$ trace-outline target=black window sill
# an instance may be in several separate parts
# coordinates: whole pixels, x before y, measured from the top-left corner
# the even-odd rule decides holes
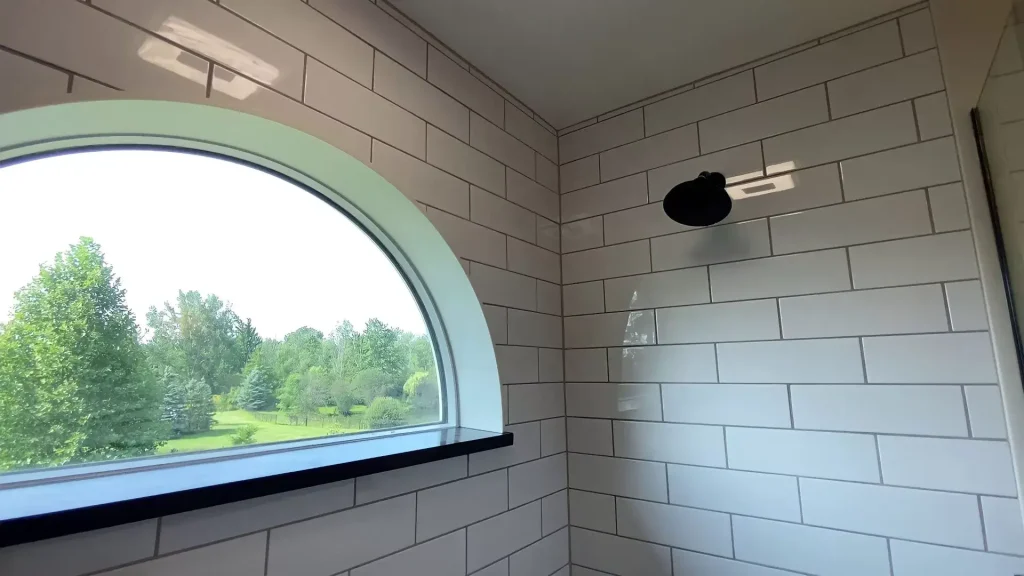
[[[295,490],[513,445],[511,433],[495,433],[466,428],[449,428],[407,433],[298,449],[180,463],[73,477],[42,478],[40,473],[0,475],[0,547],[8,546],[77,533]]]

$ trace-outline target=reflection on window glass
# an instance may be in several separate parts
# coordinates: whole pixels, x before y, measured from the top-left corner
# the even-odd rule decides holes
[[[432,341],[419,305],[391,261],[358,225],[320,198],[276,176],[222,159],[169,151],[105,150],[43,158],[0,168],[0,402],[0,472],[296,440],[439,422],[443,400]]]

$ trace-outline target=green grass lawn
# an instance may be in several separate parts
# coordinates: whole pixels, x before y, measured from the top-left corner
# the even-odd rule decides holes
[[[239,427],[249,424],[257,425],[259,429],[255,436],[256,444],[320,437],[327,435],[337,427],[344,433],[360,431],[358,418],[344,418],[336,423],[322,426],[312,423],[308,426],[287,424],[288,418],[283,415],[278,415],[278,424],[258,421],[253,414],[242,410],[218,412],[214,416],[215,424],[210,431],[189,435],[169,441],[158,450],[158,454],[166,454],[175,449],[178,453],[232,447],[231,437]]]

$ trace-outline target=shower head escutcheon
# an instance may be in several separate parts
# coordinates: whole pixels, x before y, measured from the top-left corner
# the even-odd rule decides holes
[[[726,179],[722,174],[714,172],[701,172],[696,179],[683,182],[673,187],[663,199],[663,210],[673,220],[684,225],[696,227],[709,226],[720,222],[728,216],[732,207],[732,201],[725,187]]]

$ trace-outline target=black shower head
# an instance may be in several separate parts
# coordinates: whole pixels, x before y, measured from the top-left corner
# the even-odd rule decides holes
[[[701,172],[696,179],[679,184],[672,188],[663,200],[663,207],[666,213],[672,220],[688,226],[708,226],[720,222],[727,217],[731,210],[732,201],[725,188],[726,180],[722,174],[718,173]]]

